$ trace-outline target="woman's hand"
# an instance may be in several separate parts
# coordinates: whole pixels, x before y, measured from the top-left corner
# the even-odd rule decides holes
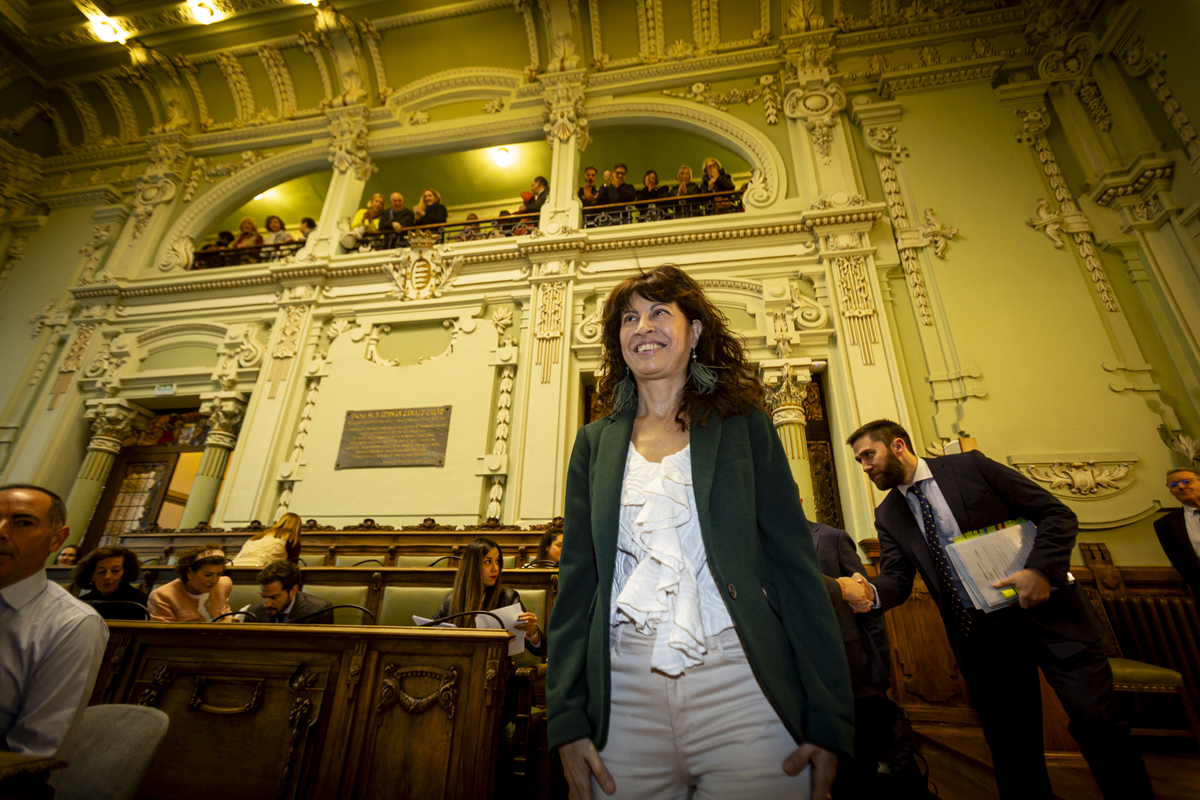
[[[581,738],[559,746],[559,751],[572,800],[592,800],[591,778],[593,774],[605,794],[612,795],[616,790],[615,782],[602,761],[592,741],[587,738]]]
[[[517,628],[523,631],[532,644],[536,645],[541,640],[537,628],[538,619],[536,614],[532,612],[524,612],[518,616]]]
[[[783,763],[783,769],[786,774],[793,776],[797,775],[809,764],[813,765],[812,778],[812,799],[817,800],[824,800],[829,797],[837,766],[837,757],[835,753],[812,744],[805,744],[796,749]]]

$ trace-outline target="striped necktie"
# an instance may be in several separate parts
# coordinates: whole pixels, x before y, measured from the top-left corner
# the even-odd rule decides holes
[[[917,500],[920,507],[927,541],[934,563],[944,601],[951,609],[952,624],[960,638],[965,638],[971,633],[972,621],[968,611],[960,600],[957,592],[958,580],[951,569],[945,549],[941,541],[932,507],[929,501],[915,483],[909,490]]]

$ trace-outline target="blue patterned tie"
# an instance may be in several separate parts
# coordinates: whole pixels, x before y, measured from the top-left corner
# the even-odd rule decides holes
[[[940,538],[931,504],[915,483],[909,490],[917,500],[921,511],[926,537],[940,583],[944,601],[952,607],[952,622],[959,636],[965,639],[971,631],[972,621],[969,613],[961,601],[957,590],[959,581],[951,569],[945,549]]]

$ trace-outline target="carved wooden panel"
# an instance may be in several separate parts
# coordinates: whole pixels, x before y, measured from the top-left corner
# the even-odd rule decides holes
[[[171,724],[138,797],[177,800],[209,800],[213,797],[295,800],[327,798],[485,798],[491,797],[507,668],[507,633],[486,630],[137,623],[113,622],[109,645],[91,702],[135,703],[156,707],[169,715]]]

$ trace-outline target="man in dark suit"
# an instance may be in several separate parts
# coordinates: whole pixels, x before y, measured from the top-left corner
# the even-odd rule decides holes
[[[1167,477],[1167,485],[1173,496],[1182,503],[1182,508],[1173,509],[1154,523],[1155,530],[1164,551],[1172,564],[1188,584],[1194,597],[1200,600],[1200,475],[1192,468],[1171,469]]]
[[[1145,767],[1119,717],[1109,665],[1100,644],[1103,629],[1087,597],[1067,573],[1077,534],[1076,515],[1030,479],[973,451],[925,461],[915,456],[909,434],[895,422],[878,419],[859,428],[848,439],[856,460],[879,489],[891,490],[875,512],[881,548],[880,573],[871,584],[858,574],[850,581],[863,591],[857,598],[843,581],[843,588],[856,610],[889,609],[907,600],[919,570],[933,600],[937,603],[991,750],[1000,796],[1028,800],[1053,797],[1044,758],[1039,666],[1070,717],[1069,730],[1078,742],[1106,799],[1153,798]],[[975,609],[944,548],[958,535],[1019,518],[1034,522],[1037,530],[1033,548],[1022,569],[992,585],[1015,588],[1020,603],[986,614]]]
[[[286,623],[299,621],[305,624],[334,624],[333,612],[315,613],[333,607],[329,600],[300,591],[300,568],[290,561],[279,561],[268,565],[260,572],[257,578],[260,588],[261,601],[248,609],[249,615],[245,620],[249,622],[263,622]]]
[[[533,181],[531,185],[531,197],[528,201],[524,203],[520,210],[521,213],[538,213],[548,198],[548,180],[542,176],[537,176]]]
[[[406,207],[402,194],[394,191],[390,196],[390,207],[381,211],[379,223],[379,231],[390,235],[386,237],[387,247],[398,247],[407,245],[407,239],[403,234],[403,229],[415,225],[415,218],[412,209]]]

